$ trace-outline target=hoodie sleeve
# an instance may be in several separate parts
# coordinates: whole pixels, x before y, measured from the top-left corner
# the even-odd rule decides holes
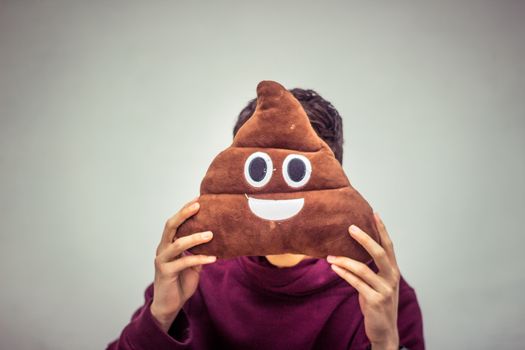
[[[145,304],[137,310],[133,315],[129,324],[122,331],[119,338],[114,341],[107,346],[107,350],[144,350],[149,349],[166,350],[192,349],[192,334],[190,328],[189,321],[185,312],[182,308],[167,333],[162,330],[159,325],[150,312],[150,306],[153,300],[153,283],[145,289]]]
[[[398,319],[398,329],[400,342],[400,346],[403,346],[408,349],[413,350],[424,350],[425,346],[423,330],[423,320],[422,315],[415,291],[401,276],[399,294]]]

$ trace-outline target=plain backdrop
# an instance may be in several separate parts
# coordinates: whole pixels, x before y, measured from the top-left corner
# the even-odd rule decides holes
[[[312,88],[331,101],[343,116],[345,139],[344,168],[352,183],[382,216],[393,239],[402,273],[416,290],[423,312],[428,349],[515,349],[523,345],[525,266],[523,219],[525,214],[525,1],[275,1],[12,1],[0,2],[0,349],[100,349],[117,337],[143,299],[143,290],[152,281],[154,253],[166,219],[198,193],[200,181],[213,157],[230,144],[235,117],[254,95],[257,82],[266,79],[277,80],[287,87]]]

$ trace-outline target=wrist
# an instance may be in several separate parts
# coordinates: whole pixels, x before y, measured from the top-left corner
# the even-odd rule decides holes
[[[172,324],[176,317],[180,309],[178,307],[175,312],[171,312],[167,313],[162,311],[162,309],[158,307],[154,302],[150,306],[150,310],[151,314],[162,330],[167,333]]]
[[[399,348],[399,338],[397,333],[393,335],[384,340],[380,341],[371,341],[371,349],[374,350],[398,350]]]
[[[380,342],[372,343],[371,344],[371,349],[374,350],[398,350],[399,348],[399,342],[391,341],[393,342],[386,342],[378,343]]]
[[[371,350],[398,350],[399,348],[399,346],[394,344],[378,344],[372,343],[371,346]]]

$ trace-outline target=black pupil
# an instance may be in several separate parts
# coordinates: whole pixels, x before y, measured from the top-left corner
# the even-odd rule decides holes
[[[287,171],[289,176],[292,181],[297,182],[301,181],[305,176],[306,174],[306,165],[301,159],[295,158],[288,163]]]
[[[256,157],[250,161],[249,168],[249,174],[251,178],[252,179],[257,182],[259,182],[263,180],[267,172],[267,168],[266,161],[261,157]]]

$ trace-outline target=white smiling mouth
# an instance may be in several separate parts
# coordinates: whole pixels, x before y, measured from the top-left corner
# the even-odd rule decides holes
[[[249,207],[253,214],[265,220],[285,220],[295,215],[303,208],[304,202],[304,198],[292,199],[279,200],[257,199],[246,196],[248,200]]]

